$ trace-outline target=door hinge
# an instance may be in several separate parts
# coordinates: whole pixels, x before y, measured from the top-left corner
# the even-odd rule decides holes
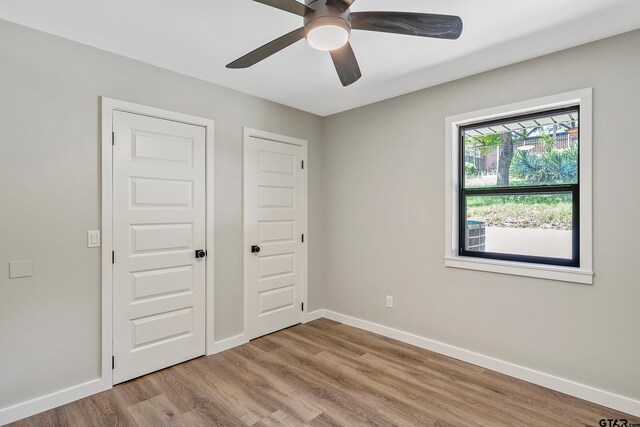
[[[304,169],[304,160],[302,160],[301,163],[301,168]]]
[[[115,145],[115,132],[112,132],[112,145]]]
[[[115,262],[115,251],[112,251],[112,264],[116,263]]]
[[[302,234],[301,237],[301,242],[304,243],[304,234]]]
[[[115,369],[115,356],[112,356],[112,369]]]
[[[301,305],[301,311],[304,311],[304,302],[302,302]]]

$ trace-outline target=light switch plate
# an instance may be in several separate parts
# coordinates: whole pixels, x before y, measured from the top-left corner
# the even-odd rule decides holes
[[[101,243],[100,242],[100,231],[98,230],[89,230],[87,233],[87,243],[88,247],[100,247]]]
[[[9,278],[11,279],[27,277],[31,277],[33,275],[32,260],[22,260],[20,261],[11,261],[9,264]]]

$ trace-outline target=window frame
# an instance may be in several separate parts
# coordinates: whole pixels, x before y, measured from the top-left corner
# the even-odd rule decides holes
[[[580,206],[579,202],[580,184],[580,162],[578,162],[578,178],[576,184],[545,184],[524,186],[469,188],[465,188],[465,171],[464,167],[465,133],[468,128],[488,127],[512,121],[525,121],[541,117],[577,111],[580,121],[580,105],[575,105],[558,109],[544,110],[524,115],[508,116],[488,121],[473,123],[458,127],[459,134],[458,139],[458,175],[458,194],[459,198],[458,205],[458,252],[459,256],[502,260],[507,261],[527,262],[537,264],[576,267],[580,267],[580,249],[579,245],[580,237]],[[572,259],[566,259],[505,253],[470,251],[465,248],[467,208],[466,203],[467,196],[515,195],[528,194],[546,194],[550,195],[560,193],[571,193],[572,197]],[[580,143],[580,131],[578,127],[578,144]]]
[[[451,267],[587,284],[593,284],[592,256],[592,88],[580,90],[452,116],[446,118],[445,183],[445,267]],[[560,259],[509,254],[469,254],[470,251],[463,250],[464,238],[461,234],[465,219],[460,208],[464,207],[463,193],[464,175],[463,156],[459,155],[463,148],[462,129],[469,126],[504,120],[509,118],[532,115],[577,107],[580,111],[578,184],[549,185],[549,193],[557,193],[562,190],[570,192],[574,198],[573,203],[579,208],[574,210],[573,259],[569,262],[559,262]],[[526,186],[521,187],[499,187],[501,192],[514,194],[540,193],[540,186]],[[473,189],[472,193],[482,193],[482,189]],[[467,196],[471,189],[465,189]]]

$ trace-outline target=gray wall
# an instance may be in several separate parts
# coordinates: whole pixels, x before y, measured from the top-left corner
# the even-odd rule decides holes
[[[100,228],[99,95],[215,119],[215,340],[241,334],[243,318],[242,205],[242,127],[246,126],[306,139],[309,143],[309,212],[320,211],[320,163],[321,121],[319,117],[158,68],[12,24],[0,20],[0,272],[0,408],[97,378],[99,366],[99,294],[100,286],[99,250],[86,248],[86,230]],[[321,236],[320,215],[310,217],[309,243],[310,309],[323,307],[319,287],[322,259],[315,236]],[[8,262],[20,259],[34,259],[34,274],[32,278],[8,280]]]
[[[325,308],[382,324],[637,399],[640,399],[640,340],[638,335],[640,290],[637,229],[640,200],[637,194],[640,177],[639,108],[640,30],[332,116],[323,121],[324,211],[326,225]],[[594,254],[595,284],[590,286],[456,269],[444,268],[444,184],[445,120],[446,116],[587,87],[594,87]],[[395,309],[384,308],[386,294],[394,296]]]

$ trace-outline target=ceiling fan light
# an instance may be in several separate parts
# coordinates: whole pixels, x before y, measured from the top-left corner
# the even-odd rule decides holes
[[[325,51],[330,51],[335,50],[345,45],[349,40],[350,33],[349,33],[348,29],[342,26],[334,25],[320,25],[313,28],[305,35],[310,46],[318,50]]]

